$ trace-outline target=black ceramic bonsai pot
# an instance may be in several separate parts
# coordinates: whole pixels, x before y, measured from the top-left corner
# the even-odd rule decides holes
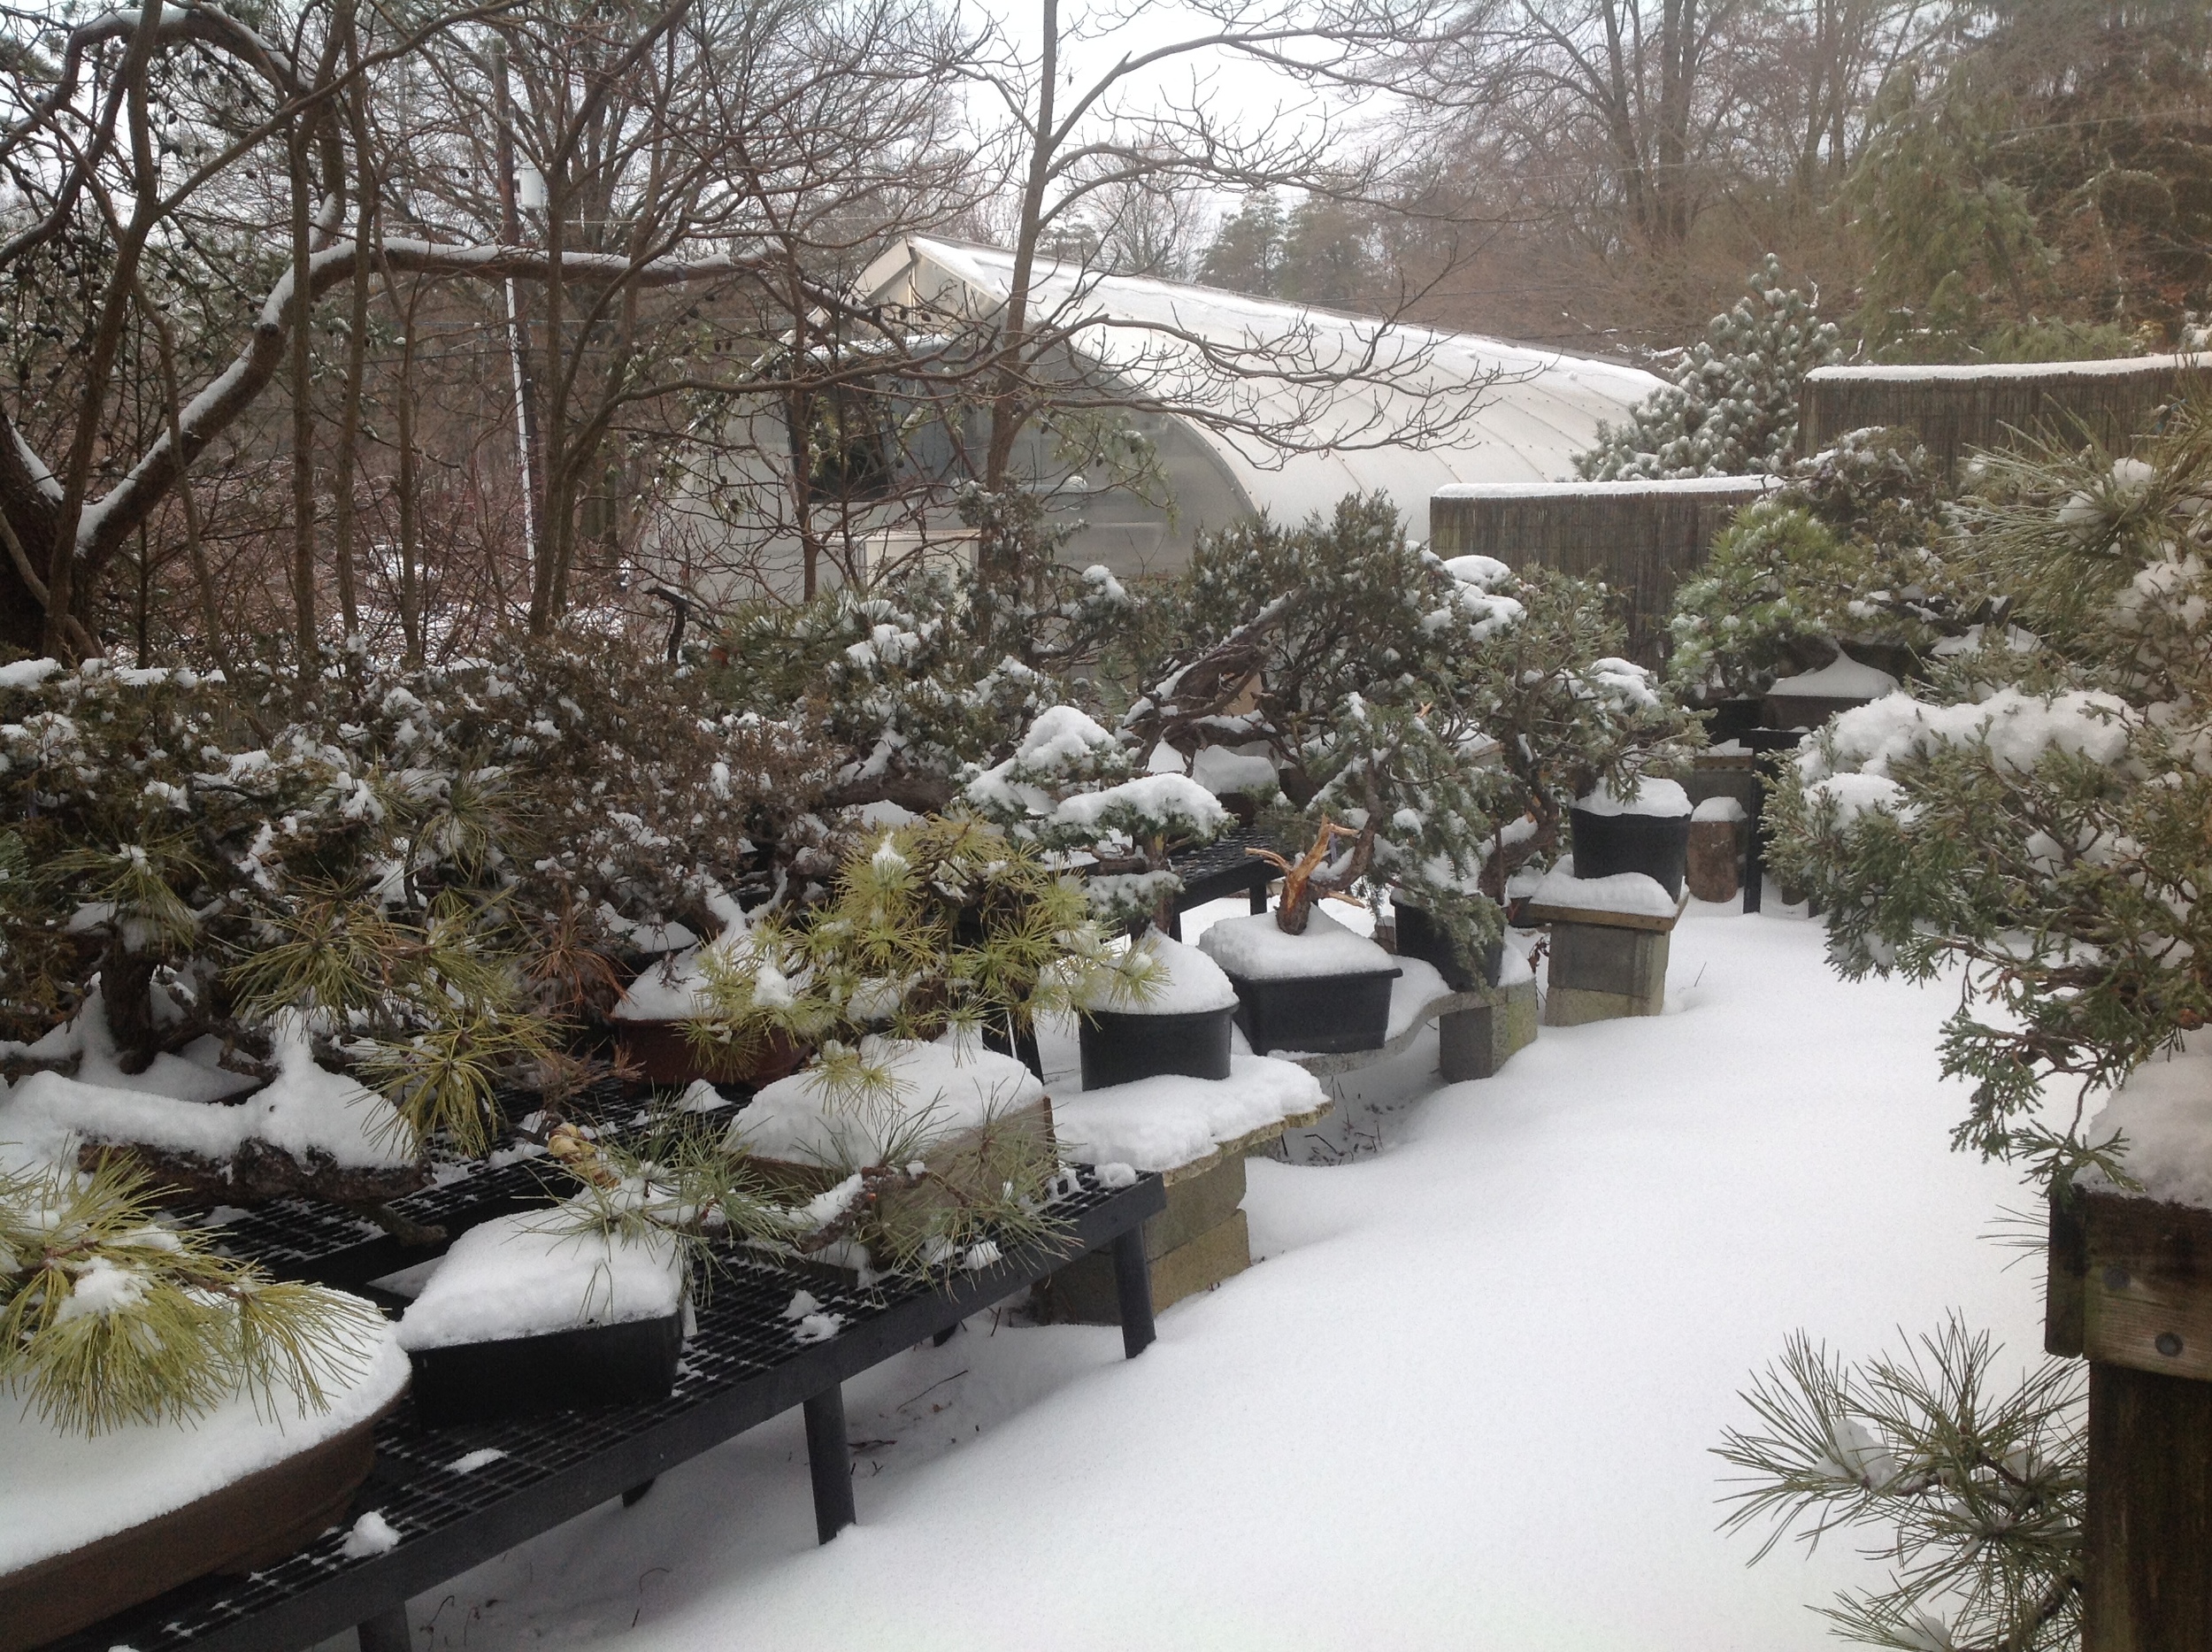
[[[1497,984],[1504,945],[1502,933],[1471,957],[1455,943],[1448,931],[1425,910],[1401,900],[1394,901],[1397,951],[1400,956],[1423,960],[1436,968],[1448,987],[1459,993]]]
[[[1705,711],[1709,739],[1716,744],[1739,739],[1748,731],[1761,726],[1766,706],[1761,698],[1739,697],[1723,701]]]
[[[1211,1010],[1187,1013],[1149,1014],[1105,1010],[1087,1012],[1080,1019],[1079,1032],[1083,1088],[1087,1091],[1155,1077],[1176,1075],[1217,1081],[1230,1077],[1231,1029],[1237,1006],[1231,1004]]]
[[[1657,880],[1671,897],[1678,899],[1683,889],[1692,817],[1688,812],[1671,817],[1635,814],[1599,814],[1577,807],[1571,811],[1574,873],[1579,879],[1594,879],[1639,872]]]
[[[666,1397],[672,1388],[683,1336],[681,1311],[663,1317],[585,1326],[538,1335],[412,1349],[412,1393],[419,1418],[427,1426],[442,1427],[546,1411],[647,1402]]]
[[[1393,984],[1402,972],[1395,968],[1350,974],[1259,978],[1229,975],[1239,999],[1234,1018],[1256,1054],[1279,1049],[1313,1054],[1346,1053],[1380,1048],[1387,1034]]]

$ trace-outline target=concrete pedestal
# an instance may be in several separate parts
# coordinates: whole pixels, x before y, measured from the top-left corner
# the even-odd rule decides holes
[[[1195,1173],[1165,1172],[1166,1210],[1142,1224],[1142,1239],[1156,1312],[1236,1275],[1250,1266],[1248,1222],[1240,1205],[1247,1187],[1244,1155],[1231,1153]],[[1120,1323],[1112,1256],[1101,1251],[1078,1259],[1047,1279],[1037,1288],[1037,1303],[1044,1318],[1082,1324],[1112,1325]]]
[[[1538,1023],[1538,996],[1533,976],[1511,986],[1490,989],[1495,995],[1491,1004],[1447,1013],[1438,1018],[1440,1072],[1448,1083],[1493,1077],[1511,1056],[1535,1041]]]

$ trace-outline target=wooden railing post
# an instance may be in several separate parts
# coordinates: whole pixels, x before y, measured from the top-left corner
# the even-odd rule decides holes
[[[2046,1343],[2053,1355],[2085,1355],[2090,1363],[2086,1516],[2085,1520],[2084,1652],[2212,1652],[2212,1210],[2101,1192],[2078,1192],[2053,1204]]]

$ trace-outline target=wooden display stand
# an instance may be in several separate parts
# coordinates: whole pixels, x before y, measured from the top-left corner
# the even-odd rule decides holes
[[[1663,1010],[1671,934],[1687,900],[1686,893],[1671,916],[1605,911],[1556,904],[1530,904],[1524,920],[1550,925],[1550,949],[1543,1023],[1551,1026],[1570,1026],[1603,1019],[1661,1014]]]
[[[2112,1192],[2079,1189],[2051,1208],[2046,1347],[2055,1356],[2085,1356],[2090,1361],[2087,1492],[2085,1527],[2084,1652],[2212,1652],[2212,1210],[2161,1203]]]

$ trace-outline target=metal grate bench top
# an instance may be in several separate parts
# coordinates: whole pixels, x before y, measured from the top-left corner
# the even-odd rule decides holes
[[[804,1407],[818,1537],[825,1542],[855,1517],[840,1383],[1035,1282],[1084,1252],[1111,1247],[1119,1288],[1125,1350],[1132,1357],[1153,1339],[1151,1304],[1140,1226],[1165,1207],[1157,1175],[1114,1189],[1079,1170],[1052,1207],[1067,1228],[1058,1242],[1017,1248],[993,1267],[933,1286],[900,1282],[864,1291],[833,1270],[766,1263],[732,1249],[715,1274],[671,1396],[654,1404],[557,1412],[493,1424],[425,1429],[406,1400],[377,1430],[378,1463],[354,1508],[378,1510],[400,1537],[383,1555],[346,1557],[344,1527],[332,1528],[299,1553],[247,1578],[205,1578],[55,1644],[49,1652],[294,1652],[358,1625],[365,1652],[406,1652],[406,1600],[618,1495],[639,1495],[658,1474],[798,1404]],[[833,1338],[802,1345],[783,1312],[802,1288],[846,1322]]]

